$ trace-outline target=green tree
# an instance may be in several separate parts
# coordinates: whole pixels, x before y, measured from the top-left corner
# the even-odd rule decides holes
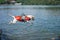
[[[6,1],[4,0],[0,0],[0,3],[4,3]]]
[[[19,4],[19,2],[23,4],[21,5],[60,5],[60,0],[16,0],[16,2],[18,2]],[[4,3],[6,1],[4,0],[0,0],[0,3]]]

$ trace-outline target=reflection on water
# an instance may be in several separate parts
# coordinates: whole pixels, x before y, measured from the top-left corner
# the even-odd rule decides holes
[[[51,40],[51,38],[55,37],[59,35],[60,35],[60,9],[57,7],[58,8],[54,7],[56,8],[52,7],[54,8],[50,7],[52,8],[48,7],[49,8],[45,7],[42,8],[42,6],[39,7],[39,6],[34,7],[36,6],[24,6],[26,7],[22,6],[5,6],[5,7],[4,9],[2,5],[2,8],[0,5],[1,10],[0,8],[0,29],[4,30],[3,31],[2,40],[5,40],[3,39],[8,40]],[[35,21],[34,21],[32,26],[31,27],[28,23],[24,23],[18,22],[15,24],[8,24],[8,22],[12,20],[12,19],[14,19],[7,15],[10,13],[13,15],[21,15],[22,13],[34,15],[35,17]]]

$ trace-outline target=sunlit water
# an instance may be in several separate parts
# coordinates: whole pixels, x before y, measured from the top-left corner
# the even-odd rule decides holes
[[[53,8],[55,7],[51,8],[53,7],[43,6],[31,6],[33,5],[29,6],[28,5],[26,6],[21,6],[23,5],[19,6],[15,6],[9,5],[11,6],[8,5],[6,6],[0,6],[0,29],[4,30],[3,31],[2,36],[2,40],[51,40],[51,38],[58,37],[56,36],[60,35],[60,9],[57,7]],[[16,24],[8,24],[10,20],[11,22],[12,19],[14,19],[7,14],[17,15],[21,15],[23,13],[33,15],[35,16],[35,20],[33,21],[33,25],[31,25],[28,23],[17,22]]]

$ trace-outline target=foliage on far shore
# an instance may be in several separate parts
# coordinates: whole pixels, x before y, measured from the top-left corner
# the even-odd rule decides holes
[[[17,0],[17,2],[20,2],[24,5],[59,5],[60,4],[60,0]]]
[[[60,0],[16,0],[16,2],[21,3],[23,4],[21,5],[60,5]],[[0,4],[2,4],[7,3],[3,0],[0,0]]]

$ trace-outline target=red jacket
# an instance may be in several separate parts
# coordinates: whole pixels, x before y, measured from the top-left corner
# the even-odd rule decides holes
[[[21,21],[22,21],[22,16],[15,16],[16,20]],[[25,16],[24,20],[27,21],[31,20],[30,19],[29,17]]]

